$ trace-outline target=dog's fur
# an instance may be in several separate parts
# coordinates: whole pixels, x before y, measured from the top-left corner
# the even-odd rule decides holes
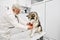
[[[33,29],[31,29],[31,38],[34,34],[35,33],[37,32],[38,33],[42,32],[42,27],[39,20],[37,12],[30,12],[27,16],[30,21],[31,24],[33,24]]]

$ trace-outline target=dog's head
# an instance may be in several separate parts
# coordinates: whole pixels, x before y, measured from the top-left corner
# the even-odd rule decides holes
[[[27,16],[29,20],[37,20],[38,18],[38,16],[37,12],[30,12]]]

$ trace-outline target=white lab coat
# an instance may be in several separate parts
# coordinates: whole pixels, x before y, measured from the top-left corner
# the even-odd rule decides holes
[[[13,10],[10,10],[5,13],[0,14],[0,40],[7,40],[11,39],[12,40],[15,38],[11,36],[16,35],[18,35],[20,33],[21,36],[18,37],[20,37],[24,34],[26,33],[24,33],[21,35],[22,32],[27,30],[27,25],[26,27],[27,22],[24,21],[20,18],[19,17],[20,22],[18,23],[16,18],[15,17],[15,16],[12,11]],[[6,39],[4,39],[4,38],[5,38]]]

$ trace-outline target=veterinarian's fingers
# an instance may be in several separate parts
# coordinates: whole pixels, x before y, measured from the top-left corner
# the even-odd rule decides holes
[[[33,26],[30,26],[29,24],[28,29],[33,29]]]

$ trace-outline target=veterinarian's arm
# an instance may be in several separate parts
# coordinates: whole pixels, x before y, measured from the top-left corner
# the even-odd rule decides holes
[[[19,20],[20,20],[19,23],[21,23],[23,25],[27,25],[28,22],[20,17]]]
[[[16,18],[12,15],[8,15],[6,14],[5,18],[12,26],[24,29],[26,29],[27,31],[28,27],[27,26],[23,26],[23,25],[17,22]]]

